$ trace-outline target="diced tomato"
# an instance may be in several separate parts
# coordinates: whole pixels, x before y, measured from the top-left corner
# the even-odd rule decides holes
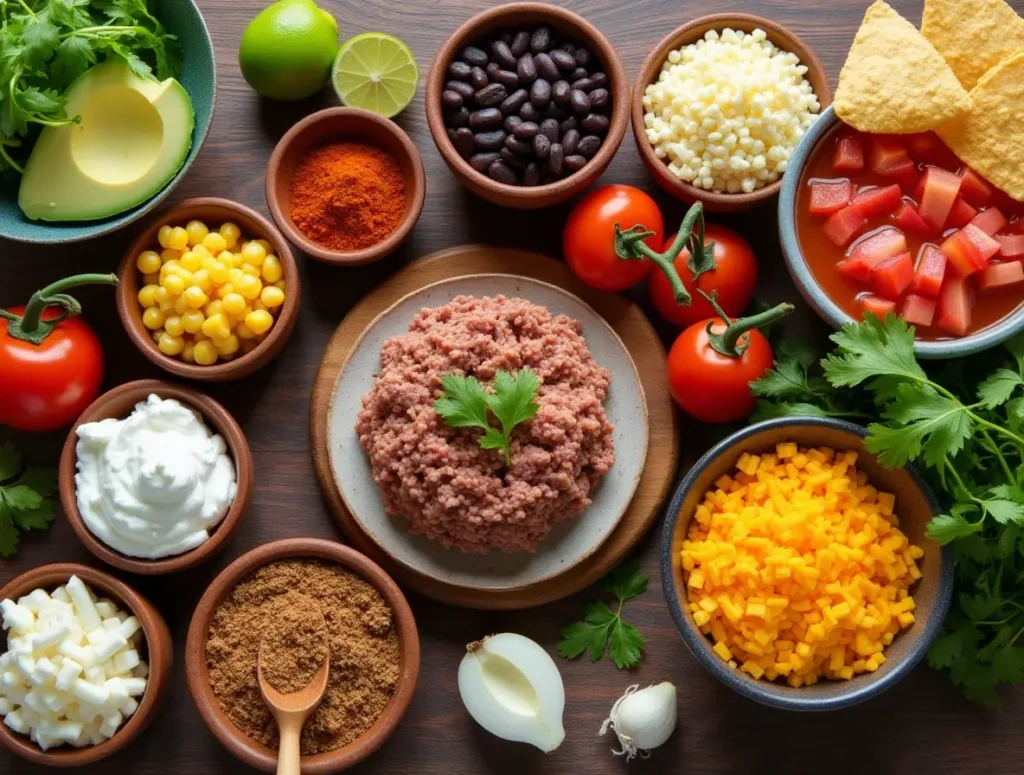
[[[1012,218],[1003,231],[1004,234],[1015,234],[1024,235],[1024,217],[1019,218]]]
[[[961,231],[965,236],[975,247],[986,263],[1000,251],[1000,244],[987,234],[976,226],[972,224],[968,224]]]
[[[944,224],[944,229],[959,229],[966,225],[977,215],[977,210],[967,203],[961,196],[957,196]]]
[[[935,325],[950,334],[957,336],[964,336],[970,328],[972,300],[968,278],[951,274],[946,277],[943,284],[936,311]]]
[[[928,225],[937,230],[941,230],[955,201],[960,188],[961,180],[958,176],[940,168],[930,166],[926,168],[920,182],[919,211],[923,219]]]
[[[922,327],[932,326],[937,304],[934,300],[910,293],[904,301],[900,314],[907,323]]]
[[[862,308],[863,313],[871,313],[880,319],[890,312],[895,312],[896,302],[869,294],[859,297],[858,302]]]
[[[813,215],[830,215],[842,209],[850,203],[852,192],[852,186],[848,178],[834,181],[816,180],[811,181],[811,198],[808,212]]]
[[[823,228],[825,235],[838,246],[845,247],[850,241],[867,223],[867,219],[857,211],[848,206],[830,216]]]
[[[959,165],[955,155],[938,136],[935,132],[929,131],[927,132],[919,133],[902,136],[901,138],[911,157],[919,163],[930,164],[940,166]]]
[[[980,176],[969,167],[964,167],[959,174],[961,178],[961,194],[967,202],[976,208],[985,206],[993,192],[992,187]]]
[[[880,217],[891,213],[897,209],[901,203],[901,192],[900,185],[894,185],[861,189],[852,199],[850,207],[861,213],[866,218]]]
[[[848,253],[848,259],[853,260],[872,260],[885,259],[908,251],[906,238],[900,230],[894,227],[886,226],[866,235],[855,244]]]
[[[841,137],[837,143],[833,164],[833,168],[838,172],[858,171],[864,169],[864,158],[863,143],[860,136],[849,134]]]
[[[930,236],[934,233],[922,219],[915,208],[912,202],[908,200],[904,200],[893,215],[893,220],[896,226],[906,233],[924,237]]]
[[[913,293],[932,298],[938,297],[946,270],[947,259],[939,247],[933,244],[927,243],[920,249],[914,280],[911,287]]]
[[[963,229],[955,232],[945,239],[940,248],[946,257],[954,273],[961,277],[965,277],[983,269],[987,263],[987,259],[983,258],[979,250],[965,234]]]
[[[1024,267],[1019,260],[1002,263],[992,264],[985,268],[978,276],[978,288],[983,291],[994,288],[1017,284],[1024,281]]]
[[[1003,235],[994,237],[1000,245],[1000,255],[1004,258],[1018,258],[1024,256],[1024,235]]]
[[[920,175],[917,167],[911,160],[905,163],[894,167],[884,176],[896,182],[901,187],[903,191],[910,192],[914,190],[920,178]]]
[[[1001,231],[1007,224],[1007,219],[999,209],[995,207],[991,207],[975,216],[970,222],[974,226],[986,234],[990,236],[994,235]]]
[[[870,169],[877,174],[885,176],[890,175],[892,171],[912,162],[906,151],[897,138],[891,135],[872,135],[870,139],[869,164]]]
[[[914,279],[914,270],[913,261],[910,253],[902,253],[902,254],[885,259],[874,265],[871,270],[871,285],[876,294],[894,301],[898,299]]]

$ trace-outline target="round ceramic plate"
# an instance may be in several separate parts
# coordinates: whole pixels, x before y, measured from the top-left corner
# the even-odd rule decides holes
[[[624,514],[634,494],[646,461],[649,428],[644,390],[629,352],[608,323],[577,297],[553,285],[522,276],[493,274],[458,277],[429,285],[401,299],[372,322],[355,345],[336,382],[328,415],[328,448],[332,473],[346,506],[363,531],[392,559],[412,570],[448,584],[482,590],[511,590],[553,578],[585,560],[608,538]],[[407,518],[387,514],[369,463],[354,431],[363,396],[370,390],[381,367],[379,352],[387,339],[407,332],[410,321],[422,308],[442,306],[459,295],[492,296],[519,297],[579,321],[593,358],[611,373],[611,388],[604,408],[612,425],[616,460],[608,474],[591,493],[592,504],[584,513],[555,527],[535,552],[474,554],[446,548],[435,541],[409,533]]]

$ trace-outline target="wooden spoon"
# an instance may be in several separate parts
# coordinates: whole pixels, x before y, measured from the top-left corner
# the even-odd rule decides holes
[[[279,746],[277,775],[300,775],[301,766],[300,745],[300,737],[304,723],[321,701],[326,688],[329,674],[330,662],[329,655],[307,686],[293,693],[283,694],[274,689],[264,678],[263,669],[264,650],[261,645],[258,661],[258,677],[261,693],[271,713],[278,724],[280,741]]]

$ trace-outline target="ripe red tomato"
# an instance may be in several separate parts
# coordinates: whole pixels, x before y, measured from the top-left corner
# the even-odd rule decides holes
[[[644,241],[653,251],[661,251],[664,230],[663,217],[657,205],[651,197],[635,187],[624,185],[607,185],[592,191],[575,207],[566,224],[563,234],[563,250],[566,261],[574,273],[589,286],[606,291],[622,291],[644,279],[653,266],[649,261],[625,260],[618,257],[614,251],[615,223],[625,231],[636,225],[642,225],[656,234]]]
[[[729,317],[739,316],[752,301],[757,281],[757,263],[750,245],[732,229],[708,223],[705,228],[706,240],[714,240],[716,270],[700,275],[695,287],[709,294],[716,289],[718,303]],[[684,248],[674,261],[675,268],[693,299],[689,306],[677,305],[669,282],[663,272],[655,270],[649,279],[648,288],[653,305],[666,320],[681,327],[716,316],[716,312],[704,297],[695,292],[692,273],[686,266],[691,254]],[[664,241],[665,251],[672,244],[675,234]]]
[[[754,410],[756,399],[750,392],[749,383],[761,377],[773,364],[773,352],[765,336],[755,329],[742,335],[750,344],[739,357],[725,356],[713,349],[708,338],[707,323],[714,323],[713,332],[720,333],[726,329],[721,317],[713,317],[691,325],[680,334],[669,352],[667,369],[670,391],[677,404],[692,417],[708,423],[734,422],[746,418]]]
[[[73,423],[81,413],[97,396],[103,379],[104,363],[100,342],[91,328],[80,317],[70,317],[62,322],[38,345],[14,338],[7,333],[8,321],[0,316],[0,383],[3,387],[0,403],[0,423],[24,431],[41,431],[57,429]],[[41,315],[42,320],[53,320],[63,311],[57,307],[49,307]],[[8,308],[11,313],[22,315],[25,306]]]

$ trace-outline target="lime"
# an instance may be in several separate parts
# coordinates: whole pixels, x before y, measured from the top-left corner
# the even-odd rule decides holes
[[[389,118],[396,115],[409,105],[417,90],[419,73],[413,53],[403,41],[386,33],[370,32],[358,35],[343,43],[334,62],[332,80],[339,98],[344,105],[367,109]]]
[[[242,35],[239,52],[239,62],[243,75],[252,88],[262,96],[282,100],[299,100],[310,96],[323,88],[329,76],[331,64],[338,49],[338,31],[335,19],[311,0],[279,0],[261,11],[249,24]]]

